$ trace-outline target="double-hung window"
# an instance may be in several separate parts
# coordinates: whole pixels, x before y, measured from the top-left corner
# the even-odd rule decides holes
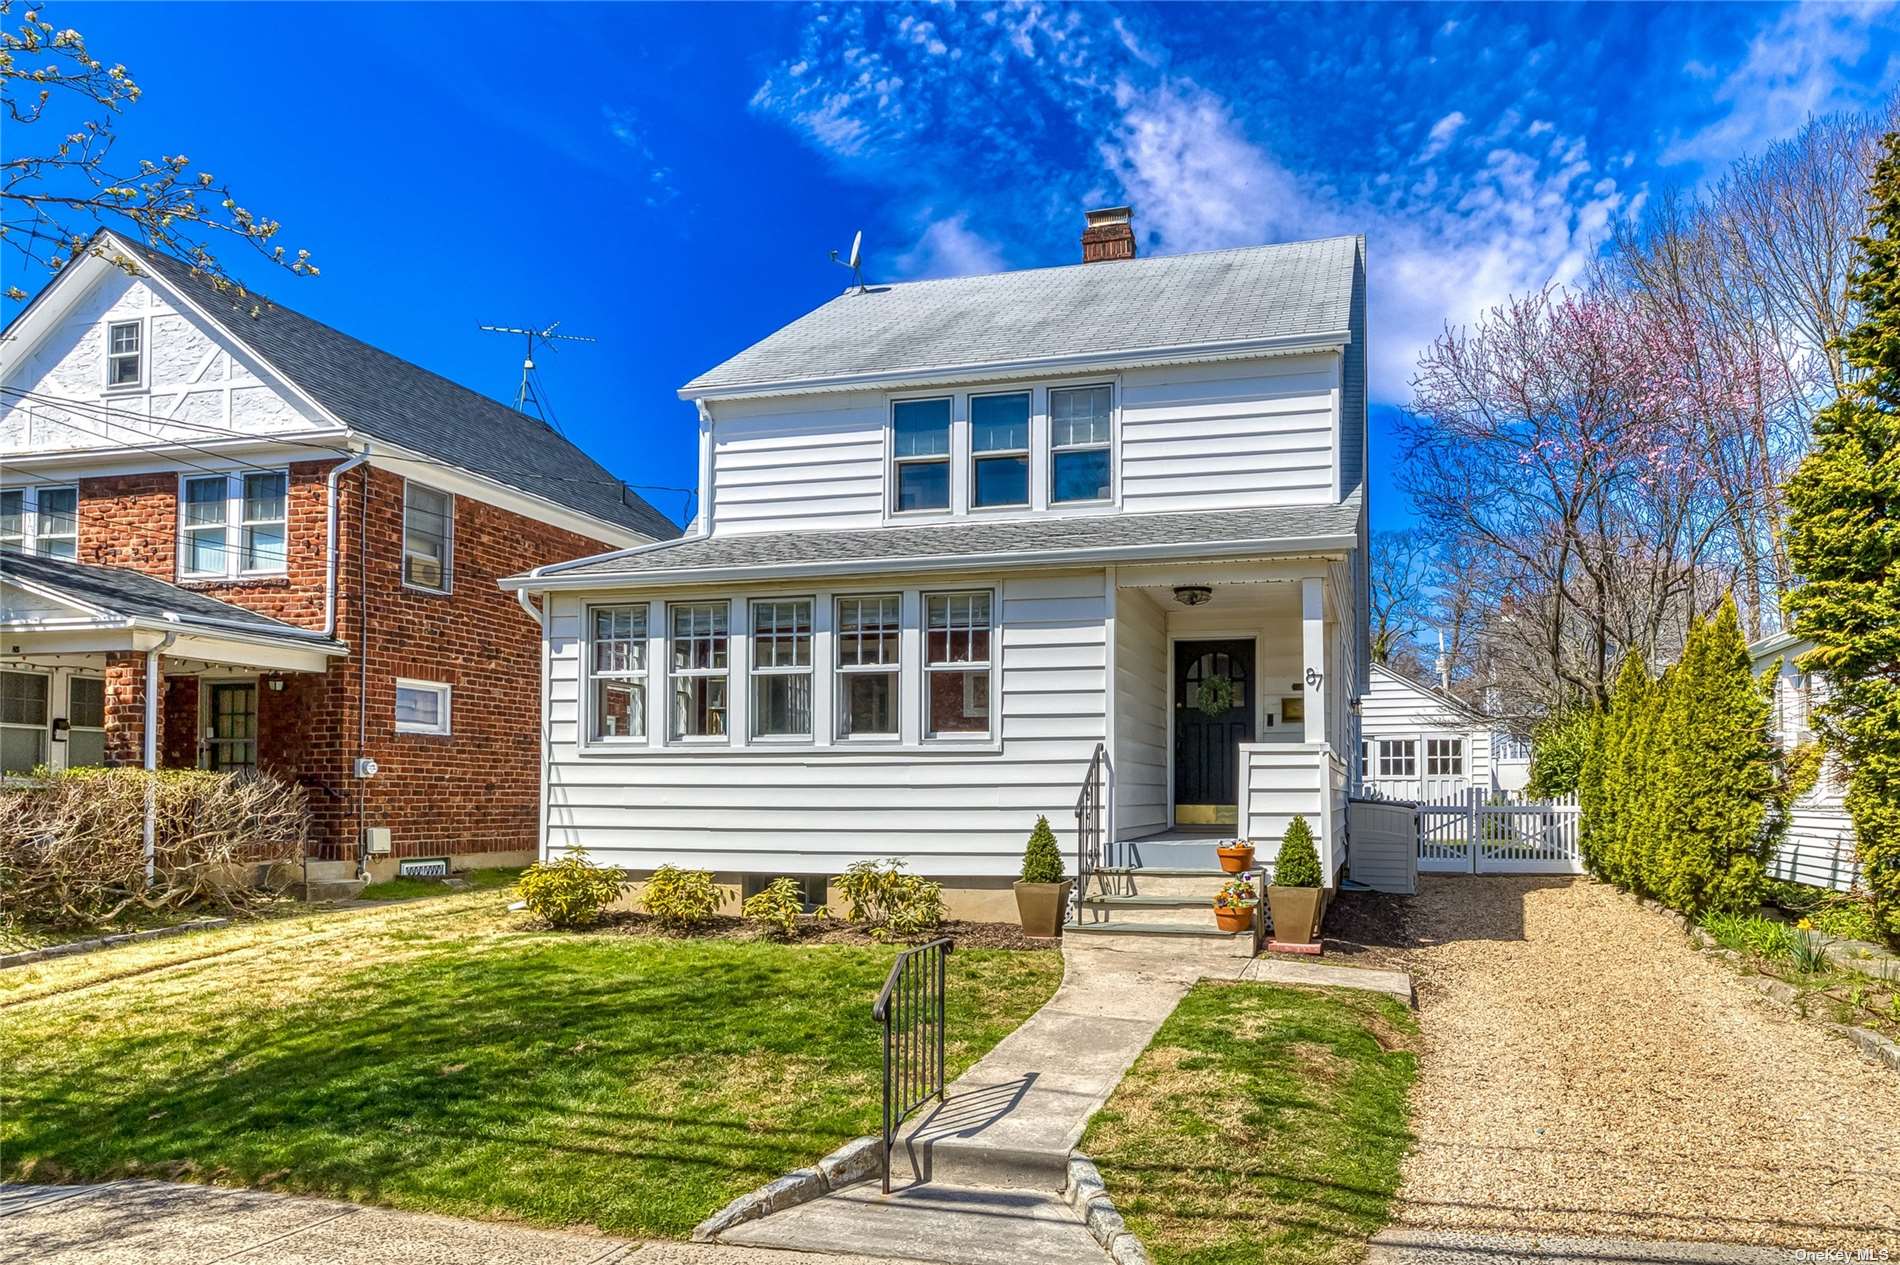
[[[893,507],[896,512],[942,511],[950,507],[950,441],[951,399],[946,398],[897,401],[892,404]]]
[[[1462,775],[1463,767],[1462,738],[1431,738],[1426,740],[1426,771],[1428,776],[1439,776]]]
[[[898,707],[900,662],[900,597],[895,594],[841,597],[836,600],[839,689],[839,733],[842,738],[896,740],[900,734]]]
[[[1112,496],[1112,437],[1111,388],[1105,385],[1052,389],[1048,392],[1051,436],[1051,504],[1111,500]]]
[[[99,677],[73,676],[68,678],[67,735],[67,765],[74,768],[102,766],[105,762],[105,681]]]
[[[600,742],[628,739],[644,740],[646,733],[646,698],[648,627],[648,607],[640,604],[589,607],[591,634],[589,740]]]
[[[1386,739],[1379,742],[1378,765],[1380,778],[1411,778],[1417,776],[1416,741],[1411,739],[1397,740]]]
[[[36,487],[0,491],[0,549],[66,559],[76,559],[78,503],[77,487]]]
[[[107,329],[106,384],[108,388],[133,388],[142,384],[142,323],[138,320],[108,323]]]
[[[1029,505],[1030,478],[1030,395],[1026,392],[972,396],[969,401],[972,466],[971,506],[977,508]]]
[[[670,733],[674,739],[724,738],[727,734],[729,667],[728,603],[721,601],[669,605],[669,647],[672,699]]]
[[[181,519],[180,575],[192,578],[231,577],[254,574],[281,574],[286,570],[287,514],[287,475],[280,471],[190,477],[184,480]]]
[[[926,594],[925,687],[927,711],[926,734],[932,737],[967,737],[988,735],[990,728],[992,598],[989,592]]]
[[[812,660],[813,600],[808,598],[758,600],[751,603],[752,691],[750,704],[752,737],[769,739],[812,738]]]
[[[405,586],[426,591],[446,593],[451,589],[452,575],[453,498],[451,494],[411,482],[405,484],[404,513],[403,582]]]
[[[450,710],[452,687],[445,683],[400,679],[396,682],[395,727],[398,733],[445,735],[451,734]]]
[[[0,672],[0,772],[10,775],[29,773],[47,760],[49,677],[40,673]]]

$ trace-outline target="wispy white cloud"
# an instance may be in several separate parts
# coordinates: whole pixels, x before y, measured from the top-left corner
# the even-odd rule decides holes
[[[1440,118],[1429,130],[1426,144],[1419,155],[1419,162],[1429,161],[1444,151],[1468,120],[1466,115],[1460,111],[1455,110]]]
[[[633,166],[633,174],[642,189],[642,199],[649,208],[657,207],[675,199],[678,195],[672,170],[657,158],[646,137],[646,132],[636,112],[626,107],[602,106],[602,114],[608,134],[630,155]]]
[[[983,274],[1002,270],[1007,264],[1000,246],[970,228],[968,211],[961,211],[936,219],[927,209],[922,215],[923,226],[919,236],[912,246],[895,258],[896,278],[901,279],[922,279]]]

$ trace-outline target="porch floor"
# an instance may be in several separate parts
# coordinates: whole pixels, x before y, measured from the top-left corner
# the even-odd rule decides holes
[[[1108,868],[1164,868],[1216,872],[1219,868],[1216,846],[1223,840],[1234,837],[1235,831],[1232,826],[1211,825],[1175,826],[1141,835],[1121,835],[1105,849],[1104,866]]]

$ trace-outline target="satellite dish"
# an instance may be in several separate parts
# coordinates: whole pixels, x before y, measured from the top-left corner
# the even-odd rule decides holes
[[[854,236],[848,260],[841,259],[835,249],[830,252],[831,261],[841,266],[847,267],[853,272],[855,285],[858,292],[863,293],[866,288],[862,279],[861,266],[861,250],[863,233],[860,229]]]
[[[849,266],[855,270],[859,268],[861,255],[862,229],[855,233],[849,256]]]

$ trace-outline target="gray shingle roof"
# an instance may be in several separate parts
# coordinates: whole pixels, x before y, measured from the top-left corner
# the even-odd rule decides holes
[[[1161,348],[1325,334],[1348,330],[1360,239],[1341,238],[872,287],[867,293],[846,292],[687,383],[681,394],[748,386],[778,385],[851,375],[962,368],[1087,354],[1134,353]]]
[[[318,633],[130,569],[91,565],[49,557],[0,551],[0,579],[24,581],[115,616],[158,620],[174,615],[182,625],[214,628],[221,624],[243,624],[260,634],[279,635],[298,644],[343,648],[337,642],[321,637]]]
[[[181,289],[239,339],[352,429],[577,511],[661,540],[676,537],[680,529],[548,424],[258,295],[239,299],[218,290],[188,264],[165,254],[139,249],[139,262]]]
[[[1171,514],[1113,514],[881,528],[873,530],[832,530],[695,537],[544,569],[541,575],[554,583],[616,576],[679,579],[741,570],[808,574],[821,571],[898,571],[927,565],[1020,554],[1060,565],[1062,553],[1074,553],[1077,562],[1197,552],[1204,546],[1208,557],[1285,552],[1320,538],[1351,538],[1360,518],[1358,494],[1338,504]]]

